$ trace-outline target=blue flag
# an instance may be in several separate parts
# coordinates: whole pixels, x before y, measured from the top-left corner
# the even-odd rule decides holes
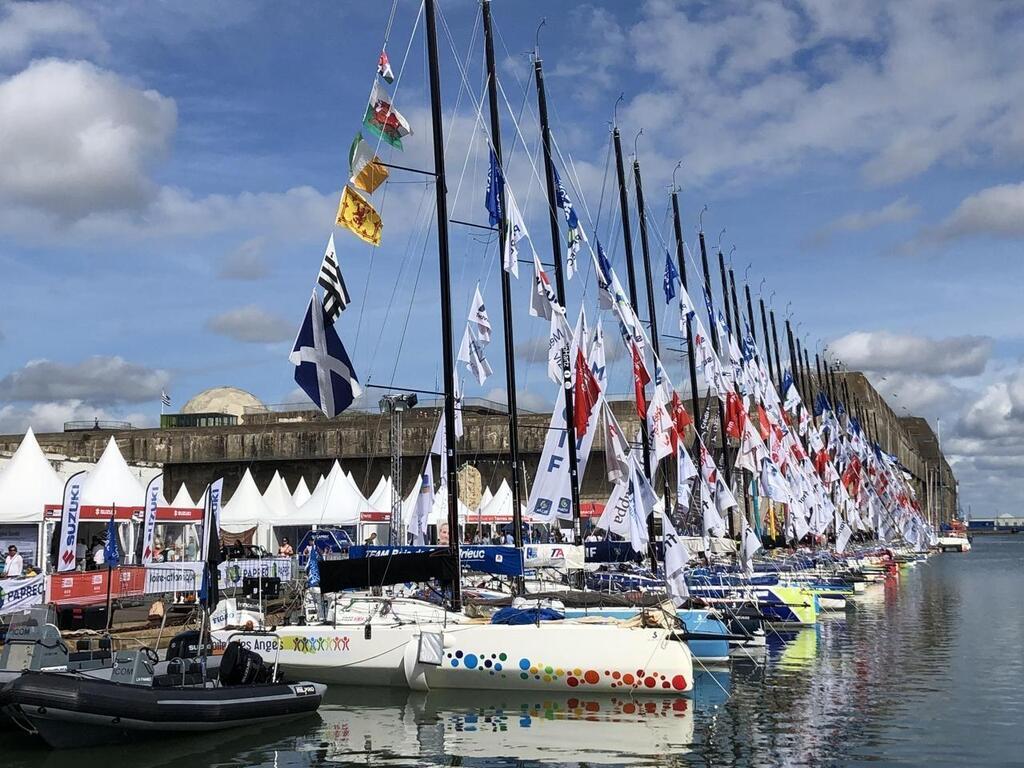
[[[782,385],[783,395],[785,395],[794,384],[794,382],[791,371],[788,368],[784,373]]]
[[[362,391],[351,362],[333,324],[329,320],[314,291],[289,359],[296,366],[294,378],[297,384],[322,411],[328,418],[332,418],[349,407]]]
[[[676,282],[679,278],[679,273],[668,251],[666,251],[666,258],[663,282],[666,304],[669,304],[676,297],[676,290],[675,286]]]
[[[841,401],[837,400],[836,407],[835,411],[838,416],[844,416],[846,413],[845,407]]]
[[[825,392],[819,391],[814,403],[814,416],[821,416],[826,411],[832,410]]]
[[[706,285],[703,292],[709,322],[713,324],[715,320],[715,313],[713,307],[713,300],[709,289]]]
[[[320,569],[319,565],[320,557],[319,552],[314,545],[310,551],[309,559],[307,568],[308,572],[307,579],[307,586],[310,588],[319,587],[320,583]]]
[[[572,203],[569,199],[561,182],[560,177],[556,169],[552,166],[556,189],[556,200],[558,207],[562,209],[568,224],[570,230],[575,230],[579,225],[577,216]]]
[[[490,164],[485,199],[485,205],[489,213],[489,221],[491,226],[497,226],[503,218],[502,201],[504,189],[504,179],[493,147],[489,152],[490,158]]]
[[[120,552],[117,541],[117,534],[113,515],[108,521],[107,528],[106,541],[104,547],[104,561],[106,565],[112,568],[116,568],[120,565],[121,559]]]

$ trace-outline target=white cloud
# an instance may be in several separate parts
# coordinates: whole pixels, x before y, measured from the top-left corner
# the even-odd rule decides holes
[[[264,251],[266,244],[265,238],[259,237],[248,239],[224,257],[220,267],[219,276],[226,279],[241,280],[257,280],[267,276],[269,272],[269,266],[264,255]]]
[[[1011,238],[1024,238],[1024,183],[994,186],[984,189],[965,198],[949,216],[945,219],[932,236],[935,240],[946,241],[968,236],[983,235]]]
[[[39,403],[49,401],[78,401],[89,404],[102,405],[156,400],[170,379],[166,371],[128,362],[121,357],[94,356],[73,364],[41,360],[30,361],[22,368],[6,375],[0,381],[0,400],[31,402]]]
[[[0,434],[15,434],[25,432],[29,426],[39,433],[63,431],[64,422],[75,421],[91,422],[95,419],[102,421],[126,421],[137,427],[155,426],[155,416],[141,413],[113,411],[106,408],[94,406],[77,399],[36,403],[24,409],[11,405],[0,406]]]
[[[909,202],[908,198],[902,197],[879,209],[847,213],[822,227],[812,239],[817,245],[826,242],[834,235],[841,232],[860,232],[878,228],[890,224],[903,222],[916,217],[920,212],[920,207]]]
[[[70,62],[50,59],[36,62],[0,84],[0,164],[5,170],[0,176],[0,199],[10,206],[27,208],[49,214],[55,222],[78,220],[95,212],[143,208],[157,191],[147,174],[147,166],[166,153],[177,122],[175,102],[154,91],[137,89],[118,76],[81,61]]]
[[[74,49],[102,53],[107,50],[107,45],[93,20],[78,8],[68,3],[60,2],[8,2],[3,5],[4,15],[0,20],[0,61],[11,61],[20,59],[42,48]]]
[[[207,319],[206,328],[213,333],[224,336],[233,340],[248,343],[274,343],[292,340],[297,329],[292,323],[281,317],[268,312],[254,305],[250,305],[222,313]]]
[[[972,376],[982,372],[991,354],[992,340],[986,337],[976,336],[949,337],[937,339],[885,331],[871,332],[856,331],[833,341],[829,345],[830,350],[849,367],[861,370],[941,375]]]

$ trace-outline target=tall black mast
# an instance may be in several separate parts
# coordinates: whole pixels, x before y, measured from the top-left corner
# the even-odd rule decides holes
[[[770,378],[774,382],[776,379],[775,374],[775,370],[772,359],[771,340],[769,334],[766,311],[763,298],[759,297],[760,314],[762,321],[762,325],[764,336],[764,344]]]
[[[776,364],[776,373],[780,396],[781,394],[784,399],[784,369],[782,365],[779,346],[776,320],[773,309],[769,312],[771,320],[772,338]]]
[[[616,159],[616,165],[625,257],[631,306],[639,324],[640,323],[635,272],[633,260],[632,239],[627,194],[619,129],[614,125],[613,130],[613,141]],[[646,418],[640,417],[640,426],[642,445],[643,468],[646,477],[650,478],[650,453],[649,436],[647,430]]]
[[[444,389],[444,418],[445,424],[449,543],[453,555],[458,562],[459,552],[458,481],[457,476],[455,422],[455,384],[447,205],[442,114],[434,0],[425,0],[433,140],[439,261]],[[452,584],[452,610],[461,610],[461,585],[458,574]]]
[[[535,53],[534,67],[542,138],[553,257],[558,302],[565,308],[566,302],[562,262],[561,238],[558,218],[560,214],[556,192],[542,63],[538,49]],[[571,376],[572,363],[567,357],[563,361],[563,392],[565,403],[565,410],[574,538],[574,545],[582,544],[577,453],[577,446]]]
[[[509,273],[504,269],[503,259],[506,237],[506,205],[503,184],[498,186],[498,194],[501,219],[498,223],[499,236],[498,265],[501,284],[506,373],[506,385],[509,416],[509,445],[511,460],[511,486],[513,505],[513,533],[515,547],[522,547],[521,480],[518,435],[518,416],[513,324],[510,279]],[[491,143],[501,172],[504,177],[495,62],[491,20],[490,0],[482,0],[486,66],[488,75],[488,90]]]
[[[727,278],[724,257],[720,247],[717,250],[722,289],[722,296],[725,322],[728,327],[730,333],[735,333],[736,328],[733,322],[727,283]],[[720,340],[725,358],[728,362],[729,358],[728,338]]]
[[[678,198],[678,190],[674,188],[671,196],[673,211],[677,264],[683,289],[689,292],[685,259],[685,252],[682,234]],[[692,320],[688,315],[685,319],[685,326],[688,355],[688,365],[690,377],[692,408],[693,419],[696,424],[700,417],[700,412],[692,327]]]
[[[751,295],[749,285],[745,283],[744,288],[745,297],[747,309],[747,318],[751,336],[756,346],[757,341],[756,336],[756,326],[752,306]]]

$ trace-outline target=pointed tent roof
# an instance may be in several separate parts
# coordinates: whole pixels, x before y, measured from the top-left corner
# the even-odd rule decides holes
[[[112,505],[128,507],[144,507],[145,489],[122,456],[115,439],[111,436],[99,460],[86,477],[82,487],[81,500],[82,506],[108,507]]]
[[[513,510],[513,501],[511,489],[506,480],[503,480],[498,490],[486,504],[482,500],[479,509],[479,515],[483,518],[501,519],[506,518],[511,519]]]
[[[41,450],[30,427],[18,448],[0,475],[0,523],[37,523],[42,521],[45,504],[61,504],[63,495],[63,484]]]
[[[268,523],[273,515],[258,489],[249,469],[246,469],[242,479],[229,500],[221,510],[221,529],[229,533],[241,533],[262,523]]]
[[[310,498],[311,493],[304,477],[300,477],[292,497],[294,505],[298,507],[305,503]]]
[[[491,501],[495,497],[488,486],[482,493],[479,505],[481,509],[487,506]]]
[[[177,493],[174,497],[170,504],[171,507],[178,508],[196,508],[199,506],[190,496],[185,484],[182,482]]]
[[[263,497],[273,516],[273,520],[290,517],[297,513],[298,509],[287,487],[286,483],[276,470],[274,475]]]
[[[336,460],[324,482],[318,484],[311,496],[298,510],[297,514],[288,518],[285,524],[278,520],[278,524],[305,525],[352,525],[359,521],[360,512],[368,508],[368,504],[351,478],[342,469]]]
[[[390,477],[382,477],[374,490],[367,499],[370,510],[391,510],[392,482]]]

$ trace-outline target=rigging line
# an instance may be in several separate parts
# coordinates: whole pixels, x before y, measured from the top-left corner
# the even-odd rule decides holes
[[[393,0],[390,14],[385,28],[384,37],[383,49],[385,49],[389,40],[398,5],[398,0]]]

